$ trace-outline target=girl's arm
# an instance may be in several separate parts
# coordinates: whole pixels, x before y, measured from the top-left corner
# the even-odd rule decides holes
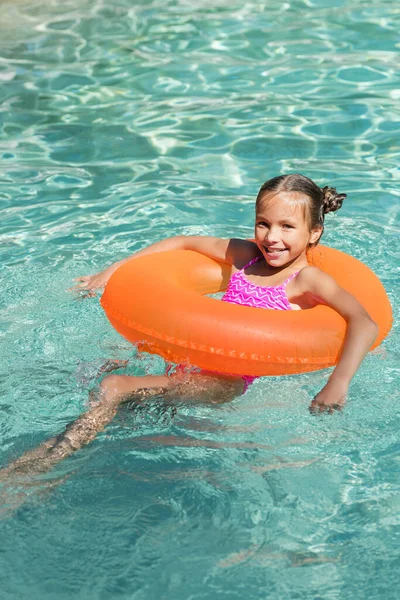
[[[217,260],[230,264],[243,263],[257,255],[257,248],[255,244],[246,240],[234,239],[225,239],[208,236],[178,236],[157,242],[127,258],[112,264],[104,270],[96,274],[76,278],[77,283],[73,290],[91,290],[103,288],[106,284],[113,273],[123,264],[133,258],[155,253],[173,250],[193,250]]]
[[[334,409],[339,409],[344,405],[349,385],[359,366],[375,340],[378,330],[377,326],[356,298],[339,286],[333,278],[315,267],[310,266],[303,269],[297,277],[299,287],[310,294],[318,301],[329,306],[339,313],[347,321],[347,331],[341,355],[337,365],[324,388],[316,395],[311,404],[310,409],[314,412],[327,410],[332,413]]]

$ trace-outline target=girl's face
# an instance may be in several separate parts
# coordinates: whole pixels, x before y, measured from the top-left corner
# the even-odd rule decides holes
[[[273,267],[282,267],[289,263],[297,261],[306,260],[306,252],[310,244],[318,240],[322,232],[321,226],[310,231],[307,217],[308,211],[308,198],[299,192],[280,192],[273,194],[269,193],[259,202],[256,208],[255,237],[257,245],[268,264]]]

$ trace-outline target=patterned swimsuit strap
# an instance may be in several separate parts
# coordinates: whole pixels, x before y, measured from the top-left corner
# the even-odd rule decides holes
[[[297,276],[300,271],[297,271],[288,277],[281,285],[282,287],[286,288],[287,284],[295,277]]]
[[[300,273],[300,271],[296,271],[296,273],[292,273],[284,282],[279,285],[270,286],[273,287],[281,288],[285,289],[288,283],[295,277]],[[246,264],[241,270],[242,274],[249,267],[260,260],[263,256],[255,256],[257,257],[250,259],[252,260]]]
[[[278,286],[272,286],[275,287],[281,287],[286,288],[287,284],[301,271],[297,271],[288,277],[283,283]],[[257,262],[263,257],[259,256],[253,259],[242,268],[241,271],[244,272],[247,268],[251,266]]]
[[[260,260],[263,257],[259,256],[254,258],[244,266],[241,270],[242,271],[244,271],[249,267]]]

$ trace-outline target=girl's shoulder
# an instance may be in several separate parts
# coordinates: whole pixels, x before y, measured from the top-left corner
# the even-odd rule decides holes
[[[314,279],[319,277],[323,272],[322,270],[317,267],[311,265],[307,265],[303,267],[302,267],[297,274],[297,277],[300,282],[302,280],[307,281],[314,280]]]
[[[288,288],[288,292],[290,296],[290,302],[300,307],[301,309],[310,308],[318,304],[324,303],[327,296],[327,290],[329,290],[331,280],[335,286],[334,280],[327,274],[318,268],[310,265],[300,269],[296,276],[292,279]]]
[[[302,268],[297,275],[295,279],[297,289],[299,294],[304,294],[309,293],[315,296],[320,296],[322,297],[338,288],[337,284],[333,277],[315,266],[308,265]]]
[[[307,265],[300,269],[296,277],[296,282],[305,286],[313,286],[317,282],[325,278],[323,276],[331,277],[325,273],[317,267],[311,265]]]

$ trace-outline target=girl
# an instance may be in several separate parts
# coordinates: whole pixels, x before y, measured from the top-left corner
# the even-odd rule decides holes
[[[256,199],[255,242],[237,239],[225,239],[203,236],[177,237],[158,242],[139,252],[135,256],[176,249],[190,249],[231,265],[232,271],[230,282],[222,301],[279,310],[298,310],[310,308],[319,303],[326,304],[338,312],[347,322],[347,334],[340,360],[325,386],[311,402],[310,410],[330,413],[343,407],[351,379],[371,346],[377,334],[377,326],[356,299],[337,285],[334,279],[314,266],[308,266],[306,255],[308,248],[317,244],[323,232],[325,214],[339,209],[346,194],[337,194],[334,188],[319,188],[312,180],[298,174],[275,177],[263,184]],[[137,377],[122,375],[108,375],[103,379],[98,403],[66,428],[65,432],[43,443],[39,448],[27,453],[0,473],[0,479],[13,473],[30,473],[43,472],[90,441],[112,420],[120,403],[162,394],[166,398],[182,398],[196,401],[225,402],[245,392],[254,377],[242,377],[195,370],[186,372],[179,368],[171,375]],[[113,272],[129,258],[112,265],[96,275],[80,277],[74,289],[90,291],[104,287]]]

